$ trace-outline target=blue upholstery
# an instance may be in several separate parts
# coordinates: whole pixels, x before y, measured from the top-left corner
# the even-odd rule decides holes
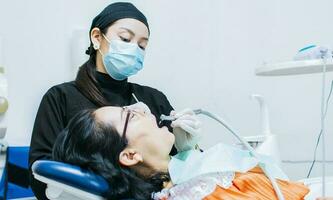
[[[26,146],[17,146],[13,147],[11,146],[7,148],[7,155],[8,155],[7,159],[9,163],[15,163],[15,165],[16,165],[23,168],[28,168],[28,164],[29,152],[30,147]]]
[[[23,146],[11,147],[11,146],[7,148],[6,163],[3,174],[1,177],[0,186],[0,199],[15,199],[20,198],[35,197],[29,185],[28,163],[28,159],[29,147]]]
[[[68,185],[82,190],[96,195],[104,197],[109,188],[108,183],[102,177],[92,173],[86,170],[81,169],[80,167],[64,163],[53,161],[44,160],[40,160],[34,162],[32,166],[32,170],[34,173],[42,176],[59,182]]]

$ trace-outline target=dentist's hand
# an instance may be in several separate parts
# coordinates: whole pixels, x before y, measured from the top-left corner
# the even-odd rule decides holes
[[[197,144],[198,143],[201,136],[201,123],[198,119],[195,113],[190,109],[186,109],[182,111],[177,113],[175,111],[171,111],[170,116],[173,116],[177,118],[176,120],[171,123],[171,125],[173,128],[173,132],[175,136],[175,146],[176,148],[179,152],[189,150],[194,148]]]
[[[151,112],[149,108],[145,103],[141,102],[137,102],[137,103],[127,106],[124,106],[127,108],[131,110],[142,111],[147,114],[151,114]]]

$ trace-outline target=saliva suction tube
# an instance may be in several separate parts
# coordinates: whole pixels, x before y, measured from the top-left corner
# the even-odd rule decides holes
[[[239,135],[236,132],[227,122],[218,116],[205,110],[201,109],[195,109],[193,110],[194,114],[199,115],[199,114],[207,116],[212,119],[213,119],[219,123],[223,126],[235,137],[243,144],[250,153],[250,155],[258,159],[259,161],[259,157],[258,155],[255,151],[253,147],[252,147]],[[271,182],[277,196],[279,200],[284,200],[283,194],[282,193],[274,177],[271,176],[266,169],[264,163],[259,162],[259,167],[260,167]],[[163,121],[173,121],[177,119],[176,117],[172,116],[167,116],[162,114],[160,117],[160,123]]]

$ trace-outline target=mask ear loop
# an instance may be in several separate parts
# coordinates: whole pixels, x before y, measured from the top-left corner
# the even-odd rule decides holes
[[[101,57],[104,57],[104,55],[100,49],[98,49],[99,53],[103,56]]]
[[[96,44],[94,44],[94,49],[99,51],[102,56],[104,57],[104,55],[100,49],[100,45]],[[102,35],[106,41],[110,44],[111,43],[109,39],[102,33]]]
[[[100,49],[100,44],[97,44],[93,43],[93,48],[97,51],[103,56],[104,56],[104,55]]]
[[[101,54],[103,56],[105,55],[101,52],[100,48],[100,44],[93,43],[93,48],[97,51],[98,50]],[[110,42],[108,38],[102,33],[102,35],[106,41],[110,44]]]
[[[110,44],[111,43],[109,39],[102,33],[102,35],[106,41]]]

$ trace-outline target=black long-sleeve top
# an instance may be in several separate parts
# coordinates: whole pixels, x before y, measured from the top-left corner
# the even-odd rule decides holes
[[[36,117],[33,130],[30,147],[29,158],[30,184],[36,196],[39,200],[46,200],[45,191],[45,185],[32,177],[31,166],[34,161],[42,159],[51,159],[53,145],[58,135],[66,126],[69,121],[75,114],[84,109],[99,108],[85,96],[80,91],[77,87],[74,81],[57,85],[49,89],[43,97],[40,104]],[[132,95],[133,92],[137,98],[148,106],[157,119],[159,119],[161,114],[169,114],[173,109],[165,95],[161,92],[153,88],[128,82],[127,80],[119,81],[113,79],[107,74],[96,72],[96,79],[101,89],[103,95],[112,106],[123,106],[130,105],[136,102]]]

